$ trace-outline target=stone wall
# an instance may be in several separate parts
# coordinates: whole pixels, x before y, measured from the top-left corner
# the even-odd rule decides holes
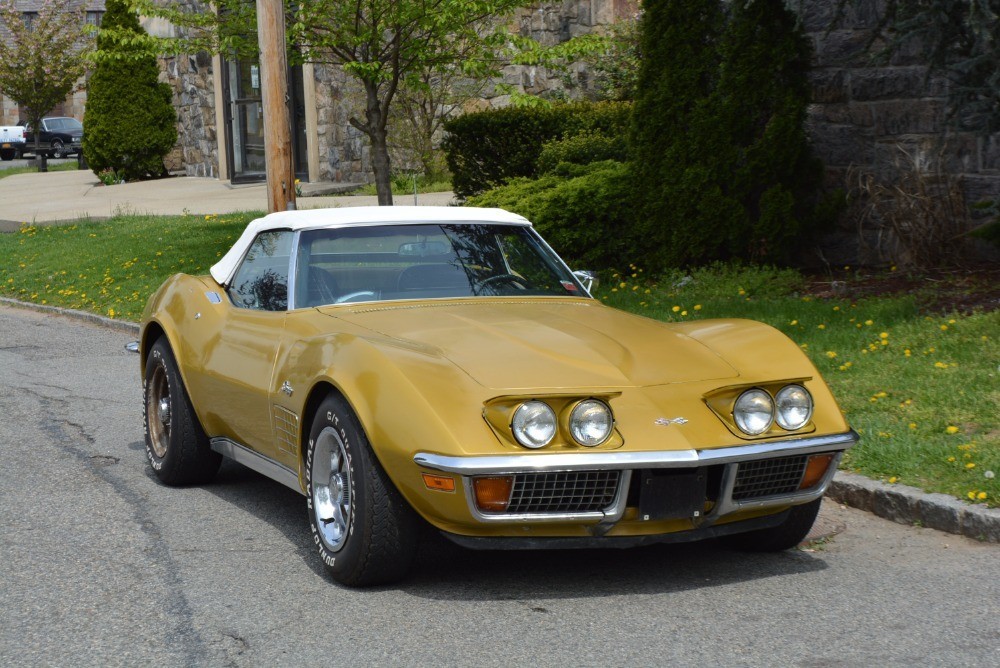
[[[842,16],[837,17],[837,0],[804,0],[797,4],[804,29],[814,45],[813,100],[809,115],[809,129],[816,152],[826,166],[827,186],[850,191],[860,174],[867,173],[889,184],[904,170],[912,172],[915,165],[928,172],[939,170],[958,182],[968,204],[1000,198],[1000,136],[984,137],[950,130],[947,115],[948,81],[931,75],[915,49],[898,53],[889,62],[875,64],[867,49],[884,4],[883,0],[866,0],[856,7],[848,6]],[[882,236],[877,229],[865,229],[859,236],[856,220],[847,219],[838,240],[834,239],[827,250],[830,261],[879,262]]]
[[[360,87],[353,78],[347,76],[338,68],[326,65],[315,65],[314,72],[317,112],[317,138],[320,160],[320,180],[337,182],[364,183],[372,180],[370,150],[370,145],[366,136],[348,122],[353,113],[363,117],[362,97]]]
[[[836,4],[835,0],[805,0],[801,14],[804,28],[815,46],[815,67],[812,73],[814,103],[810,111],[810,130],[817,151],[828,167],[830,179],[835,183],[852,167],[890,173],[901,156],[900,148],[919,156],[923,165],[935,162],[939,156],[946,171],[963,177],[968,183],[968,192],[972,199],[981,199],[980,195],[997,194],[1000,183],[1000,148],[996,136],[988,139],[968,134],[951,134],[943,147],[940,140],[948,131],[946,115],[948,82],[939,77],[927,77],[927,70],[914,53],[901,53],[885,64],[873,65],[865,49],[878,19],[881,0],[867,0],[858,11],[848,11],[841,20],[835,21]]]

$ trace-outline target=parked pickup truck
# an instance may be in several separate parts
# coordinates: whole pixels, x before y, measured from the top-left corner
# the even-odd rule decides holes
[[[4,161],[8,161],[21,156],[25,145],[25,135],[23,126],[0,126],[0,158]]]

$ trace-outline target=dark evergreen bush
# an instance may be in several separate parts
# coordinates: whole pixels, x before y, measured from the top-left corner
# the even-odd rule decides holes
[[[609,137],[624,136],[627,131],[630,104],[618,102],[560,104],[551,108],[513,107],[466,114],[445,123],[446,136],[442,144],[446,154],[454,190],[459,197],[466,198],[503,184],[517,177],[533,177],[538,175],[537,162],[544,143],[567,135],[596,130]]]
[[[177,141],[176,116],[171,100],[171,88],[166,84],[158,82],[159,69],[156,58],[143,39],[147,35],[139,24],[138,17],[123,0],[108,0],[97,41],[99,59],[88,85],[88,96],[84,118],[83,151],[89,166],[96,173],[109,168],[114,169],[118,176],[127,180],[134,180],[162,176],[165,172],[163,159]]]
[[[783,0],[752,0],[731,4],[727,22],[720,0],[651,0],[644,4],[643,67],[632,122],[631,140],[635,194],[639,212],[634,230],[637,248],[649,249],[648,264],[672,266],[735,258],[774,262],[790,258],[796,242],[817,223],[815,204],[821,167],[811,154],[803,127],[808,99],[809,46]]]
[[[632,221],[628,170],[625,164],[615,161],[604,161],[582,166],[563,162],[551,172],[537,179],[520,178],[469,200],[468,205],[505,208],[527,217],[558,253],[577,268],[596,269],[625,265],[632,261],[634,249],[628,249],[622,232]]]
[[[551,171],[562,162],[582,165],[607,160],[616,160],[622,162],[626,159],[627,153],[626,141],[624,136],[609,137],[598,131],[586,130],[575,134],[567,135],[562,138],[545,142],[537,160],[537,170],[541,175]]]

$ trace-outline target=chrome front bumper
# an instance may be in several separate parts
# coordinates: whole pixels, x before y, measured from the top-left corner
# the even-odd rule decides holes
[[[859,440],[858,434],[852,430],[842,434],[794,439],[706,450],[658,451],[652,452],[584,452],[565,454],[522,454],[472,457],[457,457],[418,452],[413,461],[421,467],[462,476],[470,511],[477,520],[488,523],[582,522],[595,524],[593,532],[600,535],[608,530],[624,516],[632,472],[643,469],[684,468],[723,465],[722,480],[717,502],[706,516],[695,515],[692,520],[700,526],[708,526],[725,516],[743,510],[804,504],[821,497],[825,492],[836,471],[842,452],[851,447]],[[618,491],[613,503],[598,512],[502,513],[483,513],[478,508],[473,495],[472,477],[528,473],[585,471],[589,470],[622,470]],[[739,464],[759,460],[826,453],[835,455],[820,483],[806,490],[752,499],[733,499],[733,493]]]

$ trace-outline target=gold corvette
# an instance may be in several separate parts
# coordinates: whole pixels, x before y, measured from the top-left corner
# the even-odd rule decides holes
[[[141,356],[147,457],[160,481],[172,485],[208,483],[225,455],[305,495],[315,545],[334,579],[352,586],[392,581],[408,572],[420,530],[429,525],[460,545],[476,548],[620,547],[718,537],[744,549],[782,550],[805,538],[842,452],[857,441],[819,373],[793,342],[769,326],[744,320],[708,320],[669,325],[608,308],[589,295],[591,275],[571,272],[522,217],[495,208],[373,207],[278,213],[253,221],[208,276],[174,275],[150,298],[142,319]]]

